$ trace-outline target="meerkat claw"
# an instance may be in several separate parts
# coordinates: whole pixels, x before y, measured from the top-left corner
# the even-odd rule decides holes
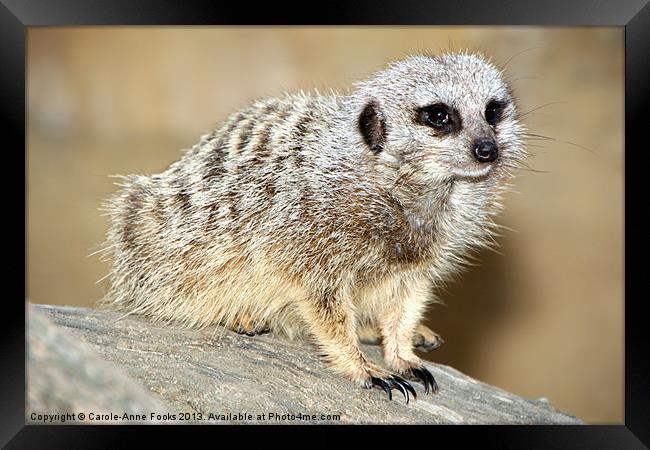
[[[392,395],[390,385],[384,380],[380,378],[376,377],[371,377],[372,386],[378,386],[384,390],[387,393],[389,400],[392,400]]]
[[[428,369],[423,366],[418,368],[414,368],[410,370],[410,374],[414,377],[418,378],[424,385],[425,389],[425,393],[428,394],[431,389],[434,393],[438,391],[438,386],[433,376]]]
[[[390,383],[392,388],[393,387],[400,391],[403,395],[405,399],[407,405],[409,402],[409,395],[407,391],[403,385],[398,381],[390,378]]]
[[[417,395],[415,390],[408,381],[405,380],[400,377],[394,375],[390,377],[391,384],[399,390],[400,390],[405,397],[407,405],[410,399],[409,396],[409,392],[411,393],[414,399],[417,399]]]
[[[251,331],[246,329],[242,326],[239,326],[238,328],[234,330],[236,333],[240,335],[252,336],[256,335]]]
[[[268,333],[272,330],[267,326],[260,330],[258,330],[254,328],[247,328],[241,325],[240,324],[237,328],[233,329],[237,334],[244,335],[251,337]]]
[[[389,400],[392,400],[392,388],[396,389],[402,393],[408,405],[410,398],[409,392],[415,400],[417,399],[417,395],[414,389],[409,382],[396,375],[390,375],[386,380],[378,377],[371,377],[371,387],[377,386],[383,389],[387,393]]]

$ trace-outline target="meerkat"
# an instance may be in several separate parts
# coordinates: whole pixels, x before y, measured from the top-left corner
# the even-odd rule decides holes
[[[407,401],[417,393],[407,379],[422,382],[425,392],[438,391],[437,383],[413,349],[439,346],[440,337],[420,324],[427,306],[436,300],[434,289],[458,271],[472,251],[491,244],[496,226],[492,218],[501,211],[500,199],[514,170],[526,155],[516,106],[503,72],[479,54],[453,53],[437,56],[417,55],[392,63],[366,80],[358,82],[347,95],[294,95],[258,100],[230,116],[217,130],[205,135],[175,163],[158,175],[122,177],[121,189],[105,206],[111,220],[105,251],[112,259],[110,286],[103,303],[125,311],[145,315],[154,320],[201,328],[219,325],[250,335],[271,331],[291,337],[310,337],[333,369],[366,388],[379,387],[392,399],[392,388],[401,392]],[[382,343],[385,368],[370,362],[360,348],[359,340]]]

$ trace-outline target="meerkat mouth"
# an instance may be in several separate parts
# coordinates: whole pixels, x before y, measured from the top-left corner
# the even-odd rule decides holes
[[[454,176],[454,177],[466,179],[481,179],[486,177],[492,172],[494,168],[494,164],[483,164],[479,165],[473,164],[465,164],[463,165],[455,165],[451,168],[451,172]]]

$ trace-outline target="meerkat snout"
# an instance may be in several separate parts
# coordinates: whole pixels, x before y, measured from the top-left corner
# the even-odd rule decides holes
[[[498,157],[498,147],[494,140],[490,139],[481,139],[475,143],[473,150],[473,155],[476,160],[481,163],[490,163],[495,161]]]

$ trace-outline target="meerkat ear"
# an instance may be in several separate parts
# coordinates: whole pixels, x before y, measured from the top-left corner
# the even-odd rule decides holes
[[[384,116],[377,102],[373,100],[366,104],[358,119],[358,127],[364,141],[374,154],[378,154],[382,151],[386,138],[386,125]]]

